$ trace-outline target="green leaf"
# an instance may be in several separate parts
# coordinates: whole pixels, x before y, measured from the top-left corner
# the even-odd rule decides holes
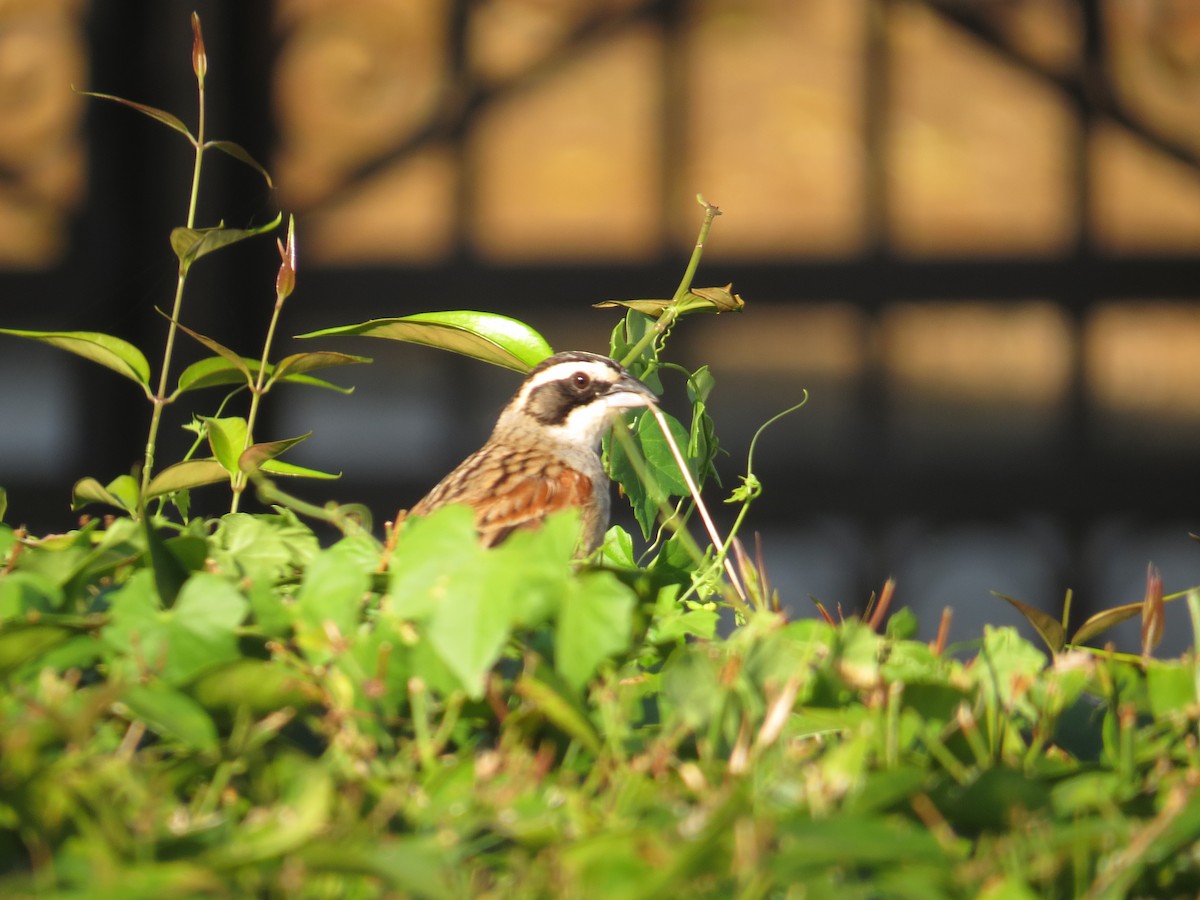
[[[297,477],[321,480],[335,480],[341,478],[341,473],[330,473],[294,464],[278,459],[271,459],[262,463],[261,471],[273,475],[285,477]],[[346,510],[358,504],[345,504],[341,508]]]
[[[509,317],[491,313],[459,310],[453,311],[421,313],[398,318],[377,319],[354,325],[334,327],[304,334],[300,338],[337,335],[361,335],[415,343],[447,350],[524,373],[553,353],[550,346],[540,334],[525,324]]]
[[[555,668],[574,689],[580,690],[593,675],[602,661],[629,647],[634,595],[609,572],[588,572],[569,582],[569,591],[562,604],[556,628]]]
[[[295,610],[297,644],[315,664],[326,663],[334,654],[333,640],[335,635],[347,638],[354,634],[363,601],[371,582],[369,571],[358,564],[356,543],[343,540],[314,558],[308,566],[296,600]]]
[[[230,475],[238,475],[241,470],[239,466],[239,458],[246,448],[247,426],[246,419],[239,417],[201,417],[206,426],[209,443],[215,457]]]
[[[246,574],[275,580],[291,576],[294,570],[302,568],[319,551],[319,544],[312,531],[289,510],[282,510],[276,515],[252,515],[244,513],[234,513],[222,517],[210,543],[210,551],[217,566],[223,571]]]
[[[190,573],[177,556],[168,551],[164,541],[150,522],[149,517],[143,516],[142,521],[147,542],[148,552],[158,594],[163,606],[174,607],[177,598]]]
[[[602,748],[602,742],[597,730],[579,701],[572,694],[572,688],[562,682],[543,664],[539,664],[532,674],[523,675],[515,684],[516,691],[566,734],[593,753],[599,753]]]
[[[300,673],[269,660],[242,657],[231,662],[213,668],[201,674],[188,688],[189,694],[206,710],[231,711],[243,706],[255,715],[264,715],[287,707],[302,708],[319,703],[321,690]]]
[[[269,188],[274,188],[274,183],[268,170],[256,160],[240,145],[230,141],[222,140],[207,141],[204,146],[205,149],[215,149],[236,159],[258,172],[264,179]]]
[[[212,752],[218,748],[218,738],[216,726],[204,709],[187,696],[159,682],[129,686],[122,694],[121,701],[135,717],[143,721],[157,734],[174,740],[195,751]]]
[[[1007,602],[1019,611],[1035,629],[1053,654],[1057,654],[1064,648],[1066,640],[1064,628],[1058,619],[1037,608],[1004,594],[993,591],[993,595]]]
[[[106,367],[141,385],[149,397],[150,366],[142,352],[127,341],[107,334],[83,331],[40,331],[0,328],[0,333],[36,340],[68,351]]]
[[[658,368],[658,353],[656,343],[652,341],[644,345],[638,356],[630,360],[629,355],[655,325],[652,318],[636,311],[630,311],[613,329],[610,339],[610,355],[613,359],[624,362],[629,371],[656,394],[661,395],[663,390]]]
[[[487,571],[490,561],[482,556],[478,565],[471,570],[461,570],[451,575],[444,600],[437,604],[427,625],[426,634],[435,652],[471,698],[477,699],[483,696],[486,674],[496,662],[511,633],[512,615],[510,594],[494,595],[490,589]]]
[[[110,623],[102,633],[102,639],[114,656],[114,662],[132,678],[142,678],[142,665],[159,674],[167,684],[182,685],[207,669],[240,657],[237,629],[248,610],[248,601],[231,583],[218,576],[204,572],[194,573],[183,586],[173,609],[164,609],[152,584],[152,572],[141,570],[133,575],[113,596]]]
[[[1177,661],[1164,662],[1149,660],[1146,669],[1146,687],[1151,713],[1158,720],[1171,716],[1185,717],[1189,709],[1194,708],[1197,699],[1195,670],[1192,663],[1183,664]]]
[[[228,839],[215,845],[201,857],[205,864],[219,870],[236,869],[260,862],[277,859],[301,849],[330,827],[330,814],[335,798],[335,790],[330,769],[315,762],[302,761],[294,757],[284,757],[275,763],[276,773],[263,776],[285,786],[282,801],[262,809],[262,815],[248,816],[231,831]]]
[[[179,260],[181,271],[186,272],[194,262],[207,255],[229,245],[275,230],[282,221],[282,212],[272,221],[261,226],[247,229],[228,228],[222,225],[210,228],[197,229],[178,227],[172,230],[170,240],[172,248]]]
[[[189,391],[218,386],[225,386],[233,384],[248,385],[247,371],[253,371],[251,365],[254,361],[244,357],[236,364],[220,356],[215,356],[202,359],[190,365],[180,373],[173,397]]]
[[[65,641],[72,636],[73,630],[59,626],[42,624],[20,624],[8,623],[0,632],[0,677],[5,677],[16,669],[28,662],[39,657]]]
[[[147,490],[147,500],[178,491],[228,481],[229,473],[219,461],[210,458],[187,460],[172,465],[164,469],[152,478]]]
[[[623,488],[644,536],[648,538],[653,533],[659,510],[659,501],[672,497],[688,496],[689,491],[660,427],[650,414],[639,415],[631,433],[646,463],[647,474],[655,483],[649,484],[643,482],[620,441],[606,438],[610,472]],[[663,414],[679,447],[686,447],[689,436],[675,417]]]
[[[143,104],[112,95],[98,92],[86,91],[79,91],[82,96],[111,101],[125,106],[143,114],[171,128],[186,137],[195,146],[195,139],[184,123],[171,113]]]
[[[72,510],[78,510],[90,503],[99,503],[114,507],[126,513],[136,511],[138,507],[138,485],[131,476],[125,475],[115,479],[106,486],[101,485],[99,481],[92,477],[85,477],[76,482],[72,491]]]
[[[18,570],[4,574],[0,579],[0,622],[23,618],[32,612],[36,616],[61,609],[64,601],[64,591],[52,579],[39,572]]]
[[[461,505],[451,505],[438,510],[426,517],[406,521],[388,566],[389,590],[392,611],[400,617],[420,621],[432,615],[441,598],[449,593],[448,585],[453,574],[477,567],[484,552],[478,543],[472,509]]]
[[[221,356],[214,356],[200,360],[187,367],[180,375],[173,398],[185,392],[211,387],[233,385],[247,385],[253,382],[253,377],[248,377],[247,372],[257,376],[260,366],[260,361],[245,357],[239,357],[239,362],[235,363]],[[282,375],[277,374],[277,367],[268,367],[271,382],[281,381],[288,383],[302,384],[347,394],[353,393],[354,387],[345,387],[302,373],[310,369],[301,368],[301,372],[289,370]],[[326,363],[325,365],[345,365],[371,362],[370,358],[335,354],[328,355],[342,357],[352,362],[338,363]]]
[[[7,510],[7,491],[2,487],[0,487],[0,521],[3,521],[5,515]]]

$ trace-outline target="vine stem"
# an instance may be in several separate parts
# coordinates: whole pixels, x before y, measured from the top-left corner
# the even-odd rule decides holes
[[[718,207],[705,201],[699,194],[697,199],[705,209],[705,218],[698,234],[697,240],[681,281],[669,305],[665,307],[652,328],[629,350],[621,361],[622,365],[628,367],[641,356],[645,349],[669,329],[677,317],[680,304],[689,291],[703,253],[705,242],[713,221],[721,213]]]
[[[141,494],[145,497],[152,477],[155,459],[157,436],[161,423],[163,409],[168,403],[167,386],[182,304],[188,267],[181,261],[168,329],[157,392],[152,398],[152,410],[141,477]],[[197,72],[198,119],[197,135],[192,141],[195,151],[192,181],[185,226],[189,229],[194,228],[201,179],[202,163],[205,146],[205,128],[206,124],[204,79],[202,73]]]

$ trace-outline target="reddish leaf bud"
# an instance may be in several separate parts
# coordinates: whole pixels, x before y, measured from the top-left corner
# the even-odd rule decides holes
[[[1143,656],[1148,657],[1162,640],[1165,626],[1165,614],[1162,579],[1154,564],[1149,564],[1147,571],[1146,591],[1142,605],[1142,617],[1141,640]]]
[[[276,289],[277,299],[280,303],[293,292],[295,286],[296,266],[296,255],[294,217],[290,217],[286,244],[282,241],[276,241],[281,257],[281,264],[278,271],[276,281]]]
[[[199,83],[203,83],[207,70],[207,56],[201,29],[200,19],[197,13],[192,12],[192,28],[194,37],[192,53],[193,70]]]

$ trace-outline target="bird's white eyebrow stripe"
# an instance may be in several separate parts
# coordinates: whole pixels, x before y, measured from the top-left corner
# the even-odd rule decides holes
[[[524,386],[526,395],[537,387],[551,382],[558,381],[576,372],[583,371],[594,376],[619,377],[619,370],[613,365],[591,360],[581,360],[575,361],[567,360],[553,365],[531,376]]]

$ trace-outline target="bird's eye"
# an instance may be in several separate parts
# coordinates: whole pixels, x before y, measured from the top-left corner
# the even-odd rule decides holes
[[[579,391],[582,391],[589,387],[591,383],[590,377],[585,372],[577,372],[572,376],[571,381],[574,388]]]

